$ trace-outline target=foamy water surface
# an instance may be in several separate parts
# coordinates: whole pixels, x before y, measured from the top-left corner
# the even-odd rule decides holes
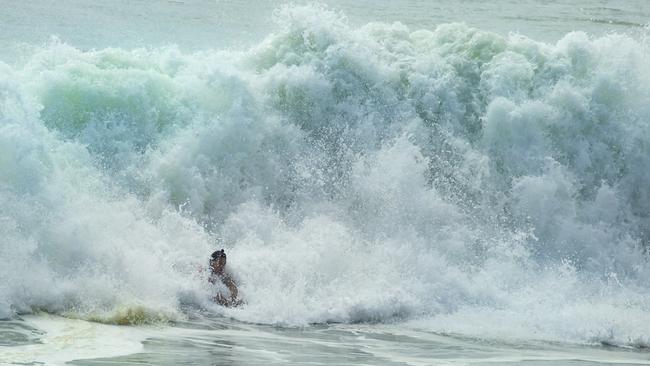
[[[545,363],[579,361],[644,364],[650,342],[650,266],[647,253],[650,239],[650,72],[644,20],[650,9],[645,2],[585,2],[579,9],[559,1],[547,4],[418,3],[380,5],[258,3],[244,23],[245,4],[161,3],[155,9],[135,2],[123,7],[66,2],[55,11],[72,19],[61,24],[33,0],[4,12],[0,77],[0,313],[0,346],[9,351],[0,362],[62,362],[127,354],[129,362],[171,363],[166,348],[206,364],[216,348],[248,364],[288,362],[406,364]],[[211,251],[224,247],[247,305],[234,309],[219,308],[209,300],[215,291],[200,270]],[[82,353],[76,341],[99,344],[94,332],[115,340],[115,347]],[[67,337],[72,342],[67,355],[58,354],[51,345]]]

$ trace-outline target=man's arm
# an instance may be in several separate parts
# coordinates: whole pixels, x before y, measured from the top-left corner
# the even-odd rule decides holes
[[[238,294],[238,290],[236,284],[232,278],[231,276],[225,276],[224,280],[223,281],[224,285],[229,289],[231,296],[231,300],[234,304],[237,300]]]

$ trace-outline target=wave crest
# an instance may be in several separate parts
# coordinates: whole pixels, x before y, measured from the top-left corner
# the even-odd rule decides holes
[[[248,306],[222,311],[240,320],[290,325],[329,321],[382,321],[409,318],[435,330],[492,336],[514,330],[520,337],[588,341],[610,334],[613,342],[629,344],[645,339],[649,317],[647,248],[650,235],[650,172],[649,78],[648,55],[636,40],[616,34],[594,39],[583,33],[569,33],[554,46],[515,35],[503,37],[459,24],[445,24],[432,31],[412,31],[403,25],[374,23],[354,29],[341,14],[314,7],[286,7],[278,13],[279,29],[250,50],[182,53],[175,49],[81,51],[57,42],[40,49],[21,67],[0,66],[0,201],[5,209],[0,216],[0,315],[27,311],[34,306],[57,312],[116,314],[97,320],[132,324],[176,313],[185,300],[207,306],[210,289],[196,269],[214,246],[225,246]],[[130,310],[110,312],[128,303],[140,304]]]

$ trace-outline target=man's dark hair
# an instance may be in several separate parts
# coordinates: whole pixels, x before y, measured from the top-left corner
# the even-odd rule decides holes
[[[224,249],[219,250],[215,251],[214,251],[211,256],[211,259],[214,260],[215,260],[222,257],[226,258],[226,255]]]

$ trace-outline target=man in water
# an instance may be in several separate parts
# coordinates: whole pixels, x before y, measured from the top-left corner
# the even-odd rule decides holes
[[[225,297],[223,293],[219,293],[214,297],[214,301],[221,305],[229,307],[232,306],[240,306],[243,302],[237,298],[238,296],[238,290],[235,282],[230,273],[225,270],[226,262],[226,255],[223,249],[211,253],[210,266],[211,273],[208,281],[213,284],[221,283],[227,287],[229,291],[230,295]]]

